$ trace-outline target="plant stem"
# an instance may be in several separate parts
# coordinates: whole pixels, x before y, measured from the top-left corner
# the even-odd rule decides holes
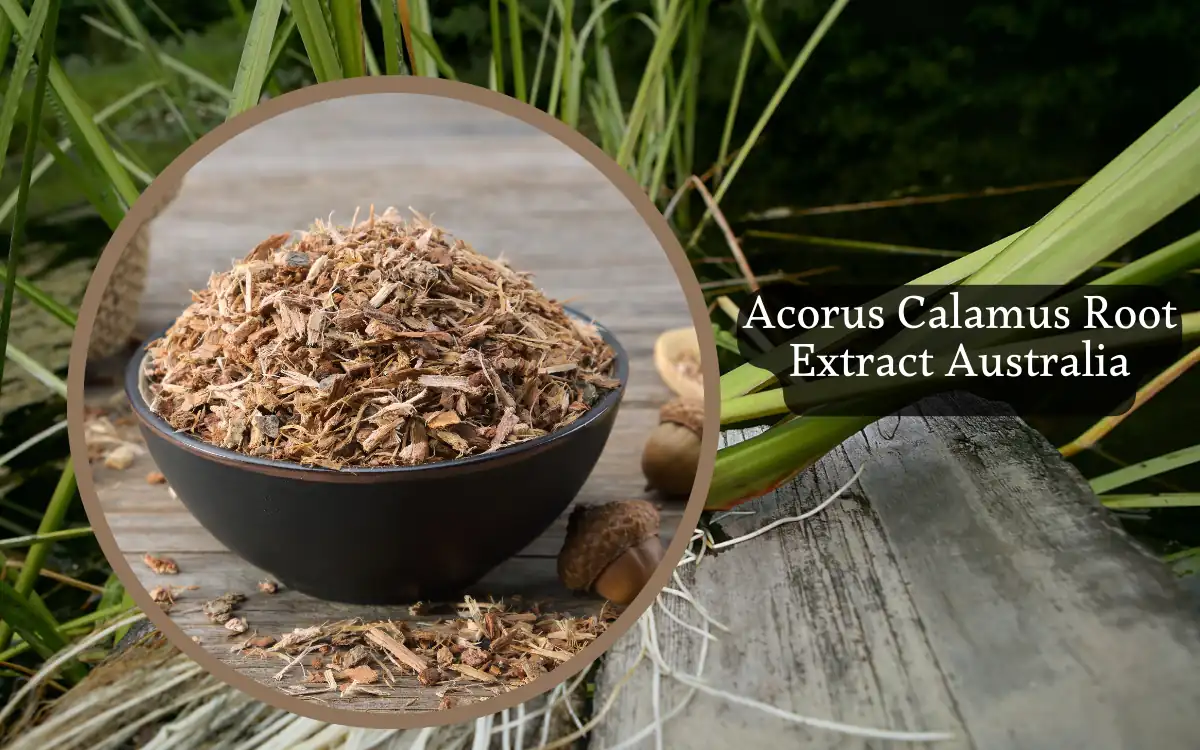
[[[59,4],[59,0],[49,0],[46,19],[42,32],[41,45],[20,175],[18,199],[11,236],[2,306],[0,310],[0,350],[6,350],[11,320],[11,315],[16,285],[13,280],[17,277],[23,247],[29,195],[48,78],[54,51]],[[5,357],[0,360],[0,384],[3,380]],[[0,638],[0,649],[4,644]]]
[[[76,479],[72,460],[68,459],[37,531],[38,536],[60,531],[68,510],[76,494]],[[33,589],[53,542],[49,541],[41,541],[31,545],[25,559],[25,566],[21,571],[14,586],[19,595],[28,596]],[[0,649],[7,648],[12,636],[12,630],[7,622],[0,622]]]
[[[42,543],[51,543],[94,535],[93,529],[89,527],[74,528],[4,539],[0,539],[0,550],[16,549]]]

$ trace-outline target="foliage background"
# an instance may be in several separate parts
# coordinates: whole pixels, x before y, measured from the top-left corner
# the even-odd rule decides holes
[[[1067,187],[901,208],[834,213],[767,222],[746,220],[745,215],[778,206],[808,207],[1082,178],[1093,174],[1200,84],[1200,3],[1171,0],[1056,0],[883,3],[852,1],[783,101],[722,205],[756,274],[836,267],[824,275],[898,284],[946,260],[894,250],[895,245],[954,251],[972,251],[1035,221],[1070,193]],[[95,112],[157,77],[144,56],[110,32],[122,27],[106,1],[63,0],[56,46],[69,80]],[[252,3],[160,0],[128,4],[166,54],[226,87],[233,86]],[[52,166],[30,194],[27,254],[46,263],[34,282],[72,259],[95,259],[110,233],[70,174]],[[1200,421],[1200,373],[1190,372],[1104,440],[1104,446],[1074,459],[1089,477],[1193,443],[1183,427]],[[746,2],[710,0],[697,93],[696,168],[703,171],[717,152],[747,24]],[[0,481],[0,537],[35,528],[58,477],[67,442],[62,433],[11,461]],[[164,98],[147,95],[107,123],[106,134],[151,174],[163,169],[189,142]],[[486,86],[491,45],[488,1],[435,4],[431,35],[462,80]],[[608,36],[619,88],[631,100],[654,39],[632,14],[654,4],[630,1],[613,6]],[[823,0],[764,3],[763,20],[789,62],[829,6]],[[1200,545],[1200,514],[1186,509],[1125,518],[1132,528],[1163,552]],[[734,143],[740,142],[776,90],[783,72],[760,46],[751,61]],[[109,571],[91,538],[55,544],[46,566],[94,586],[107,587]],[[6,413],[0,423],[0,454],[46,427],[63,407],[53,400]],[[1126,259],[1197,230],[1200,206],[1193,201],[1121,251]],[[273,94],[315,82],[298,36],[270,79]],[[0,197],[17,187],[32,86],[26,86],[0,180]],[[97,599],[57,585],[40,592],[59,623],[97,608]],[[207,130],[225,119],[213,92],[183,76],[188,108]],[[719,233],[710,231],[701,244],[695,270],[703,283],[728,279],[702,256],[729,257]],[[1200,470],[1192,466],[1131,488],[1136,491],[1200,489]],[[1086,423],[1036,424],[1058,445],[1074,437]],[[1194,273],[1171,283],[1192,309],[1200,307]],[[754,229],[825,238],[824,245],[755,236]],[[842,239],[884,243],[894,249],[854,250],[833,245]],[[378,51],[381,31],[375,15],[364,13],[367,34]],[[40,120],[48,134],[65,135],[49,107]],[[549,0],[522,3],[530,18],[544,18]],[[538,36],[530,27],[525,39],[527,56],[537,49]],[[87,524],[77,502],[65,524]],[[18,45],[11,44],[4,64],[11,69]],[[596,135],[585,108],[581,130]]]

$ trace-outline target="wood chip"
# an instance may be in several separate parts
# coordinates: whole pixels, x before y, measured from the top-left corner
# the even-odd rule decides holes
[[[155,556],[150,553],[146,553],[143,557],[143,561],[155,574],[162,575],[175,575],[179,573],[179,567],[173,559],[166,557],[159,557]]]

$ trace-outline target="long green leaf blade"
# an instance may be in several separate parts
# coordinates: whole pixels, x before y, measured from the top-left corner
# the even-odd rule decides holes
[[[1200,444],[1198,444],[1122,468],[1095,478],[1090,481],[1093,491],[1100,495],[1112,490],[1180,468],[1200,461]]]
[[[325,23],[324,11],[319,0],[291,0],[291,12],[294,17],[313,72],[319,83],[342,79],[343,75],[334,42]]]
[[[258,0],[255,4],[238,67],[227,117],[230,119],[258,104],[268,74],[278,21],[284,0]]]
[[[3,106],[0,110],[0,155],[7,154],[24,86],[33,62],[34,54],[42,35],[49,7],[47,0],[36,0],[30,13],[29,32],[19,45],[7,88],[5,92]],[[0,159],[0,174],[6,160]]]
[[[334,35],[341,63],[342,74],[348,78],[366,76],[367,72],[360,0],[336,0],[329,4]]]
[[[48,77],[50,85],[60,103],[77,128],[80,136],[79,148],[86,148],[94,154],[126,205],[132,205],[140,193],[125,169],[118,161],[115,154],[95,124],[89,108],[75,91],[58,61],[51,57]],[[8,19],[19,36],[23,39],[30,33],[29,21],[20,5],[19,0],[0,0],[0,9]]]

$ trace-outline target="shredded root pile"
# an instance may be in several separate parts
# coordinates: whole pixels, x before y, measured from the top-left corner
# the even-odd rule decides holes
[[[545,297],[525,275],[480,254],[419,215],[408,223],[390,209],[344,228],[320,222],[296,240],[286,233],[266,239],[229,271],[216,274],[161,339],[151,344],[147,370],[154,410],[176,428],[210,443],[250,455],[330,468],[412,465],[493,451],[561,429],[586,413],[605,392],[620,386],[613,377],[614,355],[593,326],[567,316],[561,305]]]
[[[400,678],[415,676],[421,685],[438,688],[444,709],[454,704],[448,694],[457,687],[477,685],[497,694],[525,685],[565,662],[601,635],[616,615],[606,608],[600,615],[582,618],[528,611],[512,611],[501,603],[481,603],[467,596],[457,616],[428,622],[361,621],[355,620],[295,629],[278,637],[254,635],[235,645],[232,649],[248,656],[276,657],[285,662],[274,679],[288,682],[284,689],[294,695],[306,696],[336,691],[343,697],[357,694],[387,697]],[[211,616],[212,605],[230,599],[230,594],[205,606],[215,623],[223,620]]]

